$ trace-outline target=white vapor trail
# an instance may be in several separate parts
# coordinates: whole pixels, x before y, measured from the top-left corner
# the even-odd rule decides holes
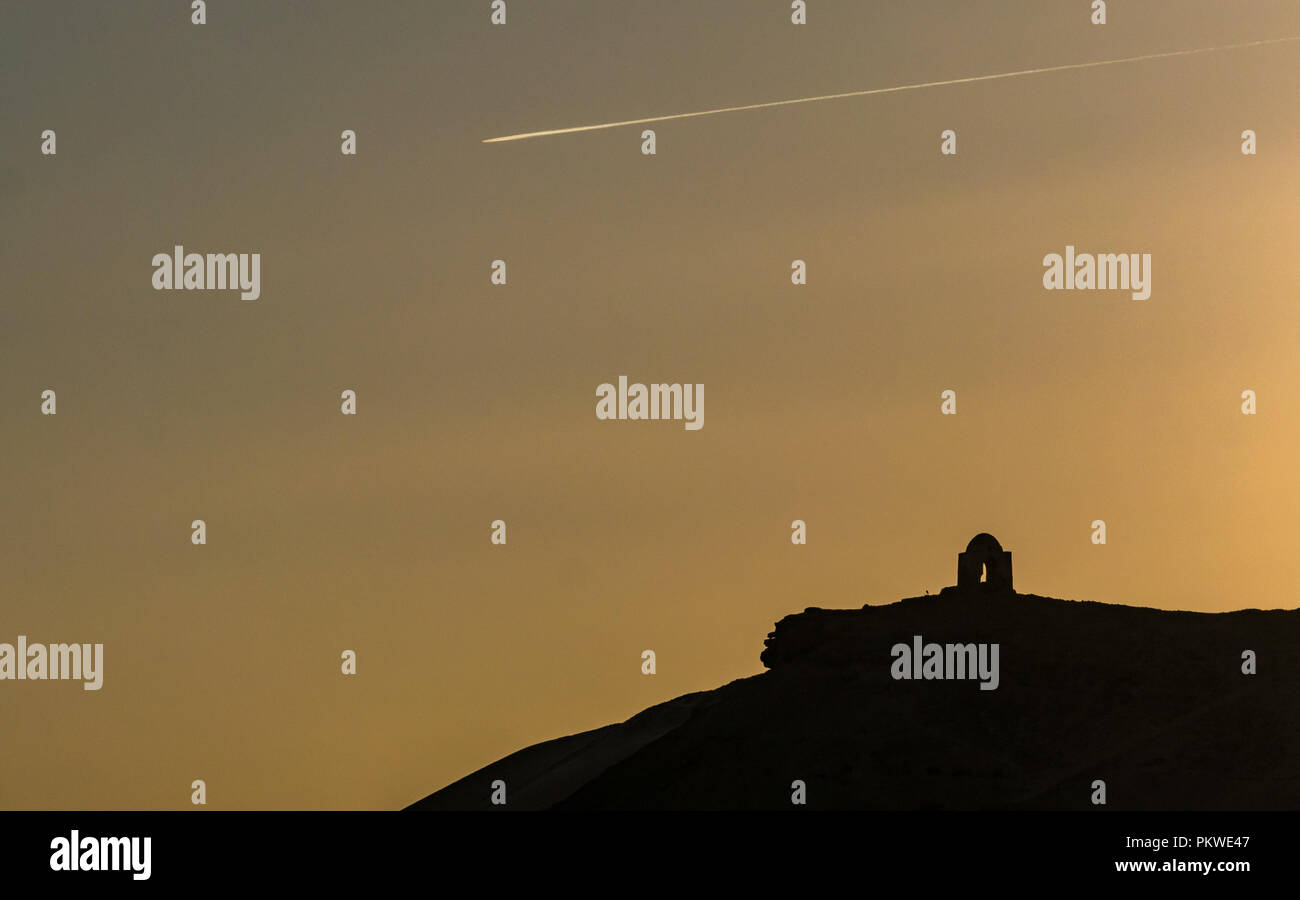
[[[1121,58],[1028,69],[1016,71],[815,96],[766,102],[698,111],[524,133],[484,139],[483,143],[505,142],[644,124],[789,105],[882,94],[936,87],[987,81],[1070,70],[1100,67],[1134,62],[1261,46],[1300,40],[1300,35],[1212,47],[1189,49]]]

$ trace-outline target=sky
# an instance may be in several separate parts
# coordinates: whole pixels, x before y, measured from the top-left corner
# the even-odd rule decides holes
[[[656,702],[758,673],[763,639],[777,619],[806,608],[875,605],[955,584],[957,553],[982,530],[1013,552],[1018,590],[1063,598],[1208,611],[1297,607],[1300,408],[1297,334],[1300,42],[657,123],[655,156],[642,155],[640,126],[487,145],[498,135],[1299,35],[1300,8],[1288,0],[1112,2],[1106,26],[1093,26],[1084,0],[810,1],[807,26],[793,26],[781,0],[509,1],[507,25],[491,26],[488,2],[208,2],[207,25],[191,25],[188,2],[125,4],[0,2],[0,522],[0,641],[104,643],[104,688],[90,692],[71,682],[0,681],[0,809],[191,809],[191,781],[206,781],[208,809],[398,808],[522,746],[622,720]],[[1134,302],[1126,292],[1044,291],[1042,258],[1065,249],[1152,253],[1152,297]],[[152,289],[152,256],[178,244],[197,252],[260,252],[262,296]],[[705,384],[704,426],[595,418],[596,387],[618,380]],[[357,416],[340,414],[342,390],[357,391]],[[507,261],[508,284],[490,284],[492,260]],[[940,414],[941,391],[957,391],[957,415]],[[957,156],[940,154],[942,130],[957,132]],[[808,284],[790,284],[793,259],[807,261]],[[1241,154],[1242,130],[1258,133],[1258,155]],[[357,132],[357,155],[340,153],[342,130]],[[807,522],[807,545],[790,543],[792,520]],[[191,520],[207,522],[207,544],[191,544]],[[57,415],[39,413],[45,389],[57,391]],[[57,155],[40,153],[43,130],[56,130]],[[507,545],[489,543],[495,519],[507,522]],[[357,652],[357,675],[340,673],[343,650]],[[656,651],[657,674],[641,674],[643,650]],[[1241,414],[1246,389],[1257,392],[1258,415]],[[1092,544],[1093,520],[1107,522],[1107,544]]]

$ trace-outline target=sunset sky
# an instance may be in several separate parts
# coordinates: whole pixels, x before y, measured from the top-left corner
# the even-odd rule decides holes
[[[791,26],[786,0],[508,1],[508,25],[490,26],[488,2],[209,2],[207,25],[191,25],[188,1],[134,3],[0,3],[0,572],[0,641],[104,643],[104,688],[90,693],[74,682],[0,682],[0,808],[190,808],[190,782],[205,779],[209,808],[398,808],[522,746],[625,719],[651,704],[759,672],[763,639],[778,618],[806,607],[877,605],[956,583],[956,554],[981,530],[1013,552],[1018,590],[1072,599],[1202,611],[1299,606],[1300,296],[1300,42],[660,123],[655,157],[640,154],[640,126],[495,145],[498,135],[1300,34],[1300,6],[1290,0],[1112,2],[1107,25],[1091,26],[1087,0],[810,0],[807,26]],[[151,289],[151,257],[178,244],[196,252],[261,252],[261,296]],[[1065,249],[1152,253],[1152,295],[1042,289],[1042,257]],[[628,380],[705,384],[704,423],[596,420],[596,386]],[[342,390],[358,392],[358,416],[340,415]],[[808,522],[808,545],[790,544],[791,520]],[[958,415],[939,414],[942,390],[957,391]],[[507,521],[508,545],[489,544],[492,520]],[[807,260],[808,285],[789,283],[793,259]],[[939,134],[957,132],[958,156],[941,156]],[[1240,153],[1242,130],[1258,132],[1258,156]],[[207,521],[207,545],[190,544],[190,521]],[[488,283],[496,258],[508,262],[508,285]],[[57,156],[40,154],[42,130],[57,131]],[[44,389],[57,391],[57,416],[39,414]],[[358,155],[340,154],[342,130],[356,130]],[[342,650],[356,650],[358,675],[340,674]],[[1241,415],[1244,389],[1258,392],[1258,416]],[[642,650],[657,652],[658,674],[641,675]],[[1106,520],[1108,544],[1091,544],[1092,520]]]

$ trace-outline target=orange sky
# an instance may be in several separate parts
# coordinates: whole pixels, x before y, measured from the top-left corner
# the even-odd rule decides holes
[[[1300,34],[1300,10],[1291,2],[1115,3],[1106,27],[1088,25],[1086,2],[812,3],[807,27],[790,26],[784,2],[575,3],[511,4],[507,27],[488,26],[486,4],[219,4],[199,28],[175,5],[36,4],[14,12],[0,37],[0,335],[4,605],[0,640],[104,642],[104,687],[0,681],[0,808],[189,808],[190,781],[206,779],[210,808],[399,807],[523,745],[623,719],[652,703],[758,672],[763,639],[776,619],[809,606],[878,604],[955,583],[955,555],[975,532],[992,531],[1014,555],[1017,588],[1050,596],[1198,610],[1296,606],[1297,331],[1300,43],[660,124],[656,157],[639,154],[639,127],[487,146],[499,134]],[[151,290],[151,257],[179,242],[194,250],[262,253],[262,297]],[[1043,291],[1041,258],[1065,248],[1152,253],[1153,295]],[[618,378],[706,384],[705,426],[595,420],[595,387]],[[357,130],[359,156],[339,155],[341,129]],[[958,131],[959,156],[938,154],[942,129]],[[342,389],[358,391],[359,416],[338,414]],[[508,546],[489,546],[489,522],[507,520]],[[507,259],[509,285],[490,286],[488,264]],[[58,156],[38,154],[42,129],[58,131]],[[789,285],[793,258],[809,262],[808,286]],[[43,389],[58,391],[58,416],[38,415]],[[957,390],[958,416],[939,415],[939,393]],[[808,521],[809,545],[789,544],[793,518]],[[1239,153],[1244,128],[1259,132],[1259,156]],[[358,675],[339,674],[342,649],[358,651]],[[208,545],[189,545],[193,518],[208,522]],[[1241,416],[1239,394],[1258,392],[1259,415]],[[658,652],[658,675],[639,674],[645,648]],[[1094,518],[1108,522],[1106,547],[1089,542]]]

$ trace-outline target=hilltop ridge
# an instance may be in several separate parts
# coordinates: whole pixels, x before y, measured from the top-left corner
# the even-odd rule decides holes
[[[1094,809],[1095,782],[1105,781],[1106,809],[1300,809],[1300,609],[1200,613],[1067,600],[1017,592],[1011,587],[1010,555],[987,564],[1002,549],[972,544],[959,566],[959,585],[934,594],[854,609],[809,608],[778,621],[759,657],[768,671],[647,708],[627,721],[522,749],[414,803],[413,809],[487,809],[493,780],[506,781],[509,809],[789,809],[799,780],[809,809]],[[978,660],[999,670],[977,684],[968,667]]]

